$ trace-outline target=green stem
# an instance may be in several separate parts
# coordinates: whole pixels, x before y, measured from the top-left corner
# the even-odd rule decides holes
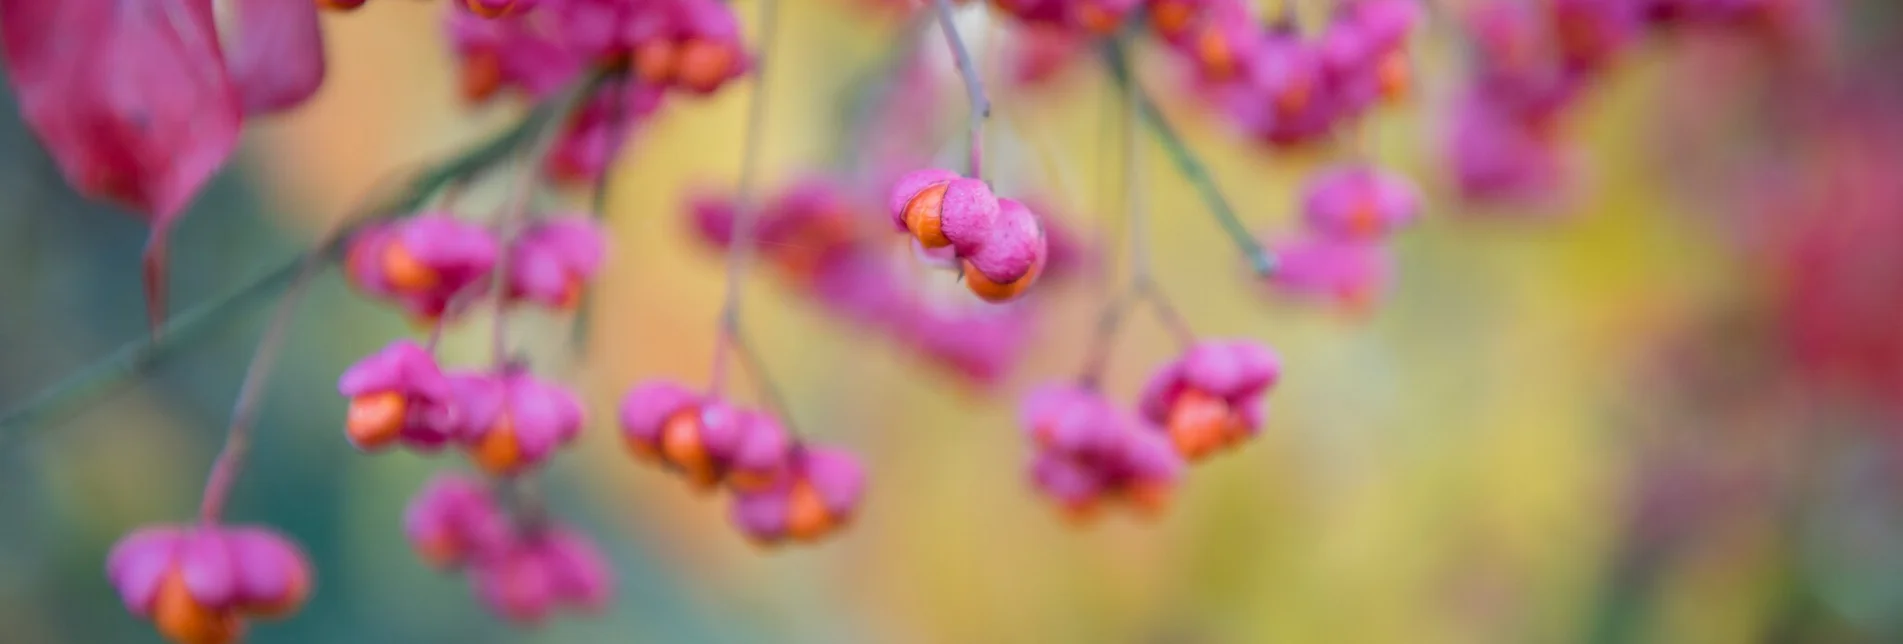
[[[324,266],[339,259],[354,226],[347,226],[314,249],[289,258],[250,281],[167,320],[159,333],[126,343],[106,357],[82,369],[0,415],[0,449],[26,439],[88,405],[125,387],[133,377],[282,291],[294,280],[304,262],[314,257]],[[456,180],[482,171],[503,159],[529,139],[560,112],[554,100],[538,106],[514,126],[420,173],[399,193],[360,212],[365,217],[375,219],[409,214],[422,207],[433,195]],[[591,85],[599,82],[603,75],[597,73],[582,81]]]
[[[1122,44],[1116,41],[1108,41],[1102,51],[1113,81],[1133,92],[1136,106],[1144,122],[1169,154],[1178,171],[1190,182],[1227,234],[1248,260],[1253,271],[1264,277],[1272,275],[1277,267],[1276,257],[1253,237],[1222,193],[1207,168],[1175,131],[1134,77]]]

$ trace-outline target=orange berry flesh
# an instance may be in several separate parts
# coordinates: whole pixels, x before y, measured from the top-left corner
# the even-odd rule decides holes
[[[641,79],[654,84],[666,84],[672,82],[679,72],[680,58],[679,48],[673,42],[659,39],[642,43],[635,48],[633,56],[635,71]]]
[[[506,414],[479,440],[471,455],[477,464],[490,474],[499,476],[513,473],[522,467],[522,455],[510,415]]]
[[[1131,485],[1125,490],[1123,496],[1139,516],[1146,518],[1155,518],[1161,516],[1167,508],[1171,497],[1171,490],[1166,484],[1146,482]]]
[[[968,290],[987,302],[1000,303],[1013,300],[1023,295],[1035,282],[1041,270],[1035,268],[1017,280],[1004,284],[993,282],[976,270],[967,262],[964,268],[964,279]]]
[[[408,402],[403,393],[392,391],[354,396],[349,405],[345,428],[347,436],[355,445],[365,449],[374,449],[388,445],[399,437],[406,421]]]
[[[777,470],[736,470],[729,471],[725,482],[731,487],[740,491],[759,491],[769,488],[779,481],[781,472]]]
[[[492,51],[481,51],[473,54],[466,58],[460,67],[459,74],[460,90],[462,97],[468,102],[481,102],[491,97],[501,89],[504,79],[504,74],[500,55]]]
[[[1187,459],[1198,460],[1210,454],[1228,442],[1228,433],[1232,431],[1233,417],[1228,404],[1220,398],[1192,389],[1180,394],[1172,406],[1167,421],[1168,432],[1178,452]]]
[[[1150,13],[1153,28],[1166,37],[1180,34],[1187,30],[1193,15],[1192,7],[1186,2],[1166,0],[1152,4]]]
[[[484,18],[497,18],[513,12],[517,3],[513,1],[502,3],[492,3],[481,0],[465,0],[464,4],[470,11]]]
[[[1391,102],[1403,100],[1412,93],[1412,73],[1411,64],[1405,52],[1397,50],[1386,55],[1378,62],[1377,75],[1379,90],[1382,98]]]
[[[793,485],[789,493],[787,525],[788,535],[797,540],[805,542],[814,541],[826,535],[836,524],[819,493],[809,482],[802,480]]]
[[[397,291],[414,293],[434,287],[441,278],[434,269],[423,263],[401,243],[393,241],[386,246],[380,260],[380,264],[387,282]]]
[[[732,75],[736,66],[738,57],[734,49],[722,43],[697,39],[688,42],[681,48],[678,75],[682,85],[699,92],[710,92],[716,89]]]
[[[1348,223],[1349,230],[1359,236],[1373,236],[1381,233],[1384,227],[1382,220],[1379,214],[1379,207],[1372,195],[1365,194],[1356,200],[1348,214]]]
[[[265,601],[252,602],[238,607],[247,615],[260,618],[271,619],[281,618],[290,615],[300,608],[308,596],[310,586],[308,577],[300,571],[289,580],[285,593],[280,597]]]
[[[1099,504],[1096,499],[1089,499],[1081,502],[1069,503],[1063,503],[1060,507],[1063,516],[1067,523],[1075,527],[1086,527],[1094,523],[1099,514]]]
[[[449,568],[461,560],[464,554],[462,544],[448,533],[425,539],[414,545],[417,554],[429,564],[438,568]]]
[[[1299,114],[1309,106],[1313,94],[1312,83],[1301,79],[1277,94],[1274,98],[1274,103],[1278,111],[1287,115]]]
[[[157,630],[167,638],[179,644],[225,644],[236,640],[240,630],[238,620],[227,611],[216,611],[200,605],[190,594],[181,571],[174,568],[166,573],[153,600],[152,618]]]
[[[703,486],[719,479],[710,455],[701,441],[700,432],[701,427],[698,407],[677,412],[666,420],[662,429],[661,452],[667,461],[682,470],[691,480]]]
[[[1078,23],[1089,32],[1100,35],[1106,35],[1114,33],[1120,25],[1120,16],[1113,14],[1094,3],[1083,2],[1076,5]]]
[[[1231,48],[1220,32],[1213,25],[1203,31],[1197,41],[1196,52],[1206,74],[1217,79],[1226,79],[1233,75],[1235,63]]]
[[[942,204],[949,183],[937,183],[929,186],[919,191],[907,204],[902,215],[908,229],[920,242],[925,248],[941,248],[952,244],[942,231]]]

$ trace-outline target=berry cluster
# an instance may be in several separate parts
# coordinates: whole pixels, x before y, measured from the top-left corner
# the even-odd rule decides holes
[[[1639,43],[1649,32],[1713,27],[1780,43],[1803,35],[1816,3],[1775,0],[1558,0],[1547,3],[1488,1],[1472,7],[1461,17],[1471,41],[1471,72],[1450,115],[1445,148],[1461,196],[1474,201],[1519,203],[1549,201],[1567,189],[1571,170],[1563,122],[1589,88],[1624,53]]]
[[[734,522],[747,536],[763,546],[779,545],[789,539],[804,542],[816,541],[844,527],[853,517],[863,491],[864,473],[856,458],[840,450],[804,445],[768,414],[733,406],[715,395],[704,394],[672,382],[656,381],[634,386],[621,401],[620,419],[626,446],[639,459],[662,466],[701,490],[726,489],[733,493],[731,514]]]
[[[131,613],[151,620],[160,633],[181,644],[221,644],[242,638],[245,618],[283,618],[299,609],[311,590],[311,572],[306,557],[295,545],[277,533],[265,528],[209,524],[196,526],[150,526],[133,531],[118,542],[108,556],[107,575]]]
[[[889,209],[896,229],[909,233],[926,253],[948,253],[958,261],[966,287],[979,297],[990,302],[1005,302],[1021,296],[1037,279],[1048,257],[1048,246],[1039,218],[1017,200],[996,197],[985,183],[946,170],[930,169],[914,171],[900,178],[890,194]]]
[[[480,5],[507,6],[505,12],[451,10],[447,19],[451,45],[459,59],[463,94],[470,102],[483,103],[509,89],[533,99],[546,99],[595,67],[631,67],[634,74],[597,93],[568,119],[546,162],[551,177],[576,184],[595,181],[614,158],[632,130],[654,116],[669,92],[703,95],[712,94],[749,71],[751,58],[741,42],[738,21],[727,4],[716,0],[541,0],[537,2],[489,2],[468,0],[471,9]]]
[[[1271,245],[1279,260],[1277,271],[1267,281],[1272,289],[1297,297],[1329,302],[1349,312],[1367,312],[1381,297],[1389,284],[1392,260],[1386,244],[1392,233],[1419,218],[1422,199],[1406,178],[1363,164],[1348,164],[1324,170],[1310,179],[1301,200],[1301,232]]]
[[[788,285],[844,319],[881,334],[943,366],[978,383],[993,383],[1004,377],[1018,361],[1035,326],[1035,310],[1028,306],[990,307],[931,297],[905,276],[906,271],[869,231],[886,225],[881,214],[835,179],[812,178],[792,183],[757,207],[756,250]],[[1073,277],[1090,262],[1089,254],[1055,218],[1041,219],[1047,249],[1037,278],[1051,284]],[[732,244],[736,205],[728,197],[705,195],[693,199],[688,208],[694,231],[707,242],[725,250]],[[957,259],[937,256],[950,248],[928,251],[915,245],[922,263],[957,267]]]
[[[582,534],[561,526],[540,524],[518,528],[484,485],[468,478],[446,474],[435,479],[411,501],[404,518],[406,536],[420,557],[435,567],[446,570],[467,570],[474,593],[496,614],[517,623],[536,624],[558,608],[590,612],[604,608],[612,594],[611,568],[596,546]]]
[[[1153,517],[1163,512],[1187,462],[1199,461],[1222,449],[1234,447],[1259,432],[1264,418],[1263,397],[1279,378],[1279,360],[1269,349],[1249,341],[1203,341],[1158,371],[1144,388],[1134,415],[1118,409],[1089,382],[1082,385],[1047,385],[1029,394],[1022,403],[1020,421],[1036,450],[1029,469],[1034,487],[1057,502],[1070,519],[1088,523],[1105,504],[1122,503],[1142,516]]]

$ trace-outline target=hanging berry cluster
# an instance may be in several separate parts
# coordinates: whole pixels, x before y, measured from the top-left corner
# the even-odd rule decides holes
[[[981,385],[995,384],[1018,364],[1035,328],[1034,310],[1026,306],[993,306],[950,298],[933,297],[907,276],[906,268],[893,260],[888,244],[873,232],[890,225],[868,200],[835,178],[815,177],[791,183],[759,206],[755,249],[785,284],[841,318],[882,335],[935,364]],[[730,253],[738,205],[731,197],[708,194],[693,198],[686,209],[694,232],[706,243]],[[1074,235],[1051,219],[1043,219],[1047,251],[1039,279],[1048,284],[1074,277],[1091,260]],[[919,258],[928,266],[956,267],[919,249]]]

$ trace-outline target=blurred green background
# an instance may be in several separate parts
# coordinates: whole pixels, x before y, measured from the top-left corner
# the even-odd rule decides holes
[[[733,181],[746,87],[671,104],[622,156],[608,201],[614,251],[588,324],[595,338],[585,356],[565,352],[566,321],[540,318],[516,329],[541,369],[581,390],[595,412],[582,442],[554,462],[548,487],[556,513],[591,529],[613,554],[620,588],[612,611],[519,631],[484,613],[461,578],[427,569],[402,540],[401,509],[429,474],[460,459],[357,454],[341,437],[335,378],[349,362],[414,329],[326,274],[296,322],[228,517],[278,526],[310,549],[318,592],[297,618],[255,627],[254,642],[1236,642],[1903,641],[1903,501],[1888,421],[1779,376],[1763,275],[1688,181],[1662,113],[1686,83],[1682,52],[1648,47],[1597,86],[1574,124],[1588,187],[1545,216],[1469,211],[1442,189],[1431,142],[1458,60],[1438,32],[1424,47],[1422,97],[1376,115],[1375,158],[1419,177],[1432,198],[1428,221],[1402,236],[1395,296],[1366,320],[1272,299],[1246,280],[1228,241],[1146,137],[1144,156],[1158,278],[1200,333],[1261,339],[1282,353],[1286,371],[1261,438],[1192,470],[1170,515],[1153,525],[1117,518],[1083,531],[1069,527],[1027,485],[1014,399],[1029,385],[1074,373],[1102,291],[1088,282],[1037,294],[1044,317],[1032,356],[1000,387],[974,388],[853,330],[766,278],[752,283],[747,324],[806,431],[860,452],[872,483],[857,523],[833,542],[769,553],[752,548],[727,525],[724,506],[625,456],[611,421],[619,392],[648,376],[706,381],[722,278],[719,258],[690,237],[681,205],[687,188]],[[0,642],[157,642],[149,626],[122,611],[102,572],[106,548],[134,525],[189,518],[265,314],[254,310],[83,415],[0,440]],[[515,117],[502,108],[471,115],[457,105],[434,3],[384,2],[328,22],[332,76],[317,100],[292,116],[254,126],[240,159],[175,231],[174,298],[181,306],[211,296],[292,254],[385,175],[448,151]],[[144,330],[136,259],[145,231],[138,221],[74,197],[10,111],[0,135],[0,402],[19,401]],[[772,185],[820,166],[835,144],[841,98],[890,44],[891,30],[843,3],[794,2],[774,62],[765,172]],[[1099,121],[1109,94],[1095,73],[1044,95],[1000,89],[991,146],[1001,191],[1048,192],[1074,214],[1108,209],[1094,165],[1112,150]],[[1269,154],[1233,140],[1185,104],[1169,110],[1252,226],[1289,226],[1296,188],[1330,153]],[[1163,330],[1142,319],[1125,331],[1106,384],[1125,401],[1173,350]],[[475,325],[448,338],[448,362],[474,363],[487,354],[483,329]],[[964,113],[949,67],[940,77],[947,129]],[[1044,176],[1035,147],[1053,149],[1070,180]]]

